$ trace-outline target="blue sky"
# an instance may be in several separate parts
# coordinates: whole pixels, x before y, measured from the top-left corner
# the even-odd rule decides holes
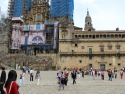
[[[97,30],[115,30],[118,26],[120,30],[125,30],[125,0],[74,0],[74,4],[75,8],[74,13],[74,20],[75,26],[78,26],[84,28],[85,21],[85,17],[87,13],[87,8],[88,8],[90,16],[91,16],[92,20],[93,27]],[[0,2],[0,5],[2,9],[2,12],[6,13],[7,12],[8,4],[8,0],[2,0],[2,2]]]

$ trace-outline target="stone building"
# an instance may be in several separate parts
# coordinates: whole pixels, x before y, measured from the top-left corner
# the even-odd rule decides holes
[[[59,63],[61,67],[67,67],[72,68],[76,67],[81,68],[88,69],[92,67],[98,69],[106,70],[107,69],[112,69],[115,67],[117,67],[117,69],[120,69],[125,66],[125,59],[124,61],[125,55],[125,49],[124,51],[125,45],[125,30],[119,30],[118,28],[115,30],[104,30],[100,31],[96,30],[92,27],[91,18],[89,15],[89,12],[87,12],[87,15],[85,21],[85,31],[83,31],[79,28],[75,29],[74,27],[74,32],[73,37],[72,39],[68,38],[69,37],[67,33],[65,36],[67,36],[64,38],[61,37],[62,33],[63,32],[60,32],[59,43],[59,53],[60,57],[59,59]],[[66,32],[69,33],[70,35],[70,32]]]
[[[70,20],[70,16],[59,17],[53,18],[50,17],[50,8],[49,1],[47,0],[42,1],[40,0],[32,0],[32,2],[30,10],[23,8],[23,14],[22,18],[18,17],[10,19],[8,17],[8,23],[6,26],[4,34],[3,35],[3,31],[0,32],[2,37],[0,37],[1,43],[0,41],[0,46],[4,50],[0,50],[1,51],[6,54],[4,54],[1,58],[0,63],[4,63],[5,65],[9,65],[10,67],[14,66],[13,67],[17,66],[16,64],[20,65],[21,67],[25,65],[29,68],[31,68],[43,70],[63,68],[65,67],[70,68],[75,68],[73,67],[88,69],[92,67],[94,68],[103,70],[112,69],[116,66],[118,70],[125,66],[124,60],[125,56],[125,49],[124,51],[125,45],[125,30],[119,30],[119,27],[115,30],[105,30],[99,31],[94,28],[93,28],[91,15],[90,17],[89,12],[88,10],[85,19],[85,24],[84,31],[80,28],[76,26],[74,26],[74,21]],[[9,16],[10,14],[10,18],[11,18],[13,14],[13,1],[11,5]],[[4,41],[2,40],[3,38],[4,36]],[[0,27],[1,30],[3,28],[1,27]]]

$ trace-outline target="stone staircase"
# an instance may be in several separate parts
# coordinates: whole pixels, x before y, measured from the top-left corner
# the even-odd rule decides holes
[[[11,67],[7,66],[8,61],[9,62],[13,63],[11,65],[12,69],[13,67],[14,69],[16,64],[20,65],[21,69],[24,65],[25,66],[28,68],[33,68],[35,70],[48,70],[52,68],[52,63],[53,61],[50,55],[49,56],[45,55],[33,56],[28,56],[24,54],[7,54],[7,55],[3,57],[0,61],[0,63],[1,63],[5,66],[6,64],[6,68],[10,68]]]
[[[10,67],[2,63],[0,63],[1,68],[2,67],[5,67],[5,69],[12,69]]]

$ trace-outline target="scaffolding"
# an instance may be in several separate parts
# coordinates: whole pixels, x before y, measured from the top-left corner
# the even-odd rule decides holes
[[[18,17],[22,16],[23,6],[23,0],[14,0],[14,12],[13,17]]]
[[[71,21],[72,19],[73,21],[74,4],[74,0],[51,0],[51,5],[50,9],[51,7],[50,11],[51,17],[54,18],[58,17],[69,16]]]

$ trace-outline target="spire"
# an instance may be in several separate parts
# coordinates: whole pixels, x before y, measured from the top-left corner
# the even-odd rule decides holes
[[[92,25],[92,20],[89,14],[88,7],[87,9],[87,14],[85,20],[85,26],[84,30],[87,31],[94,31],[95,30]]]
[[[89,12],[87,7],[87,15],[89,15]]]

